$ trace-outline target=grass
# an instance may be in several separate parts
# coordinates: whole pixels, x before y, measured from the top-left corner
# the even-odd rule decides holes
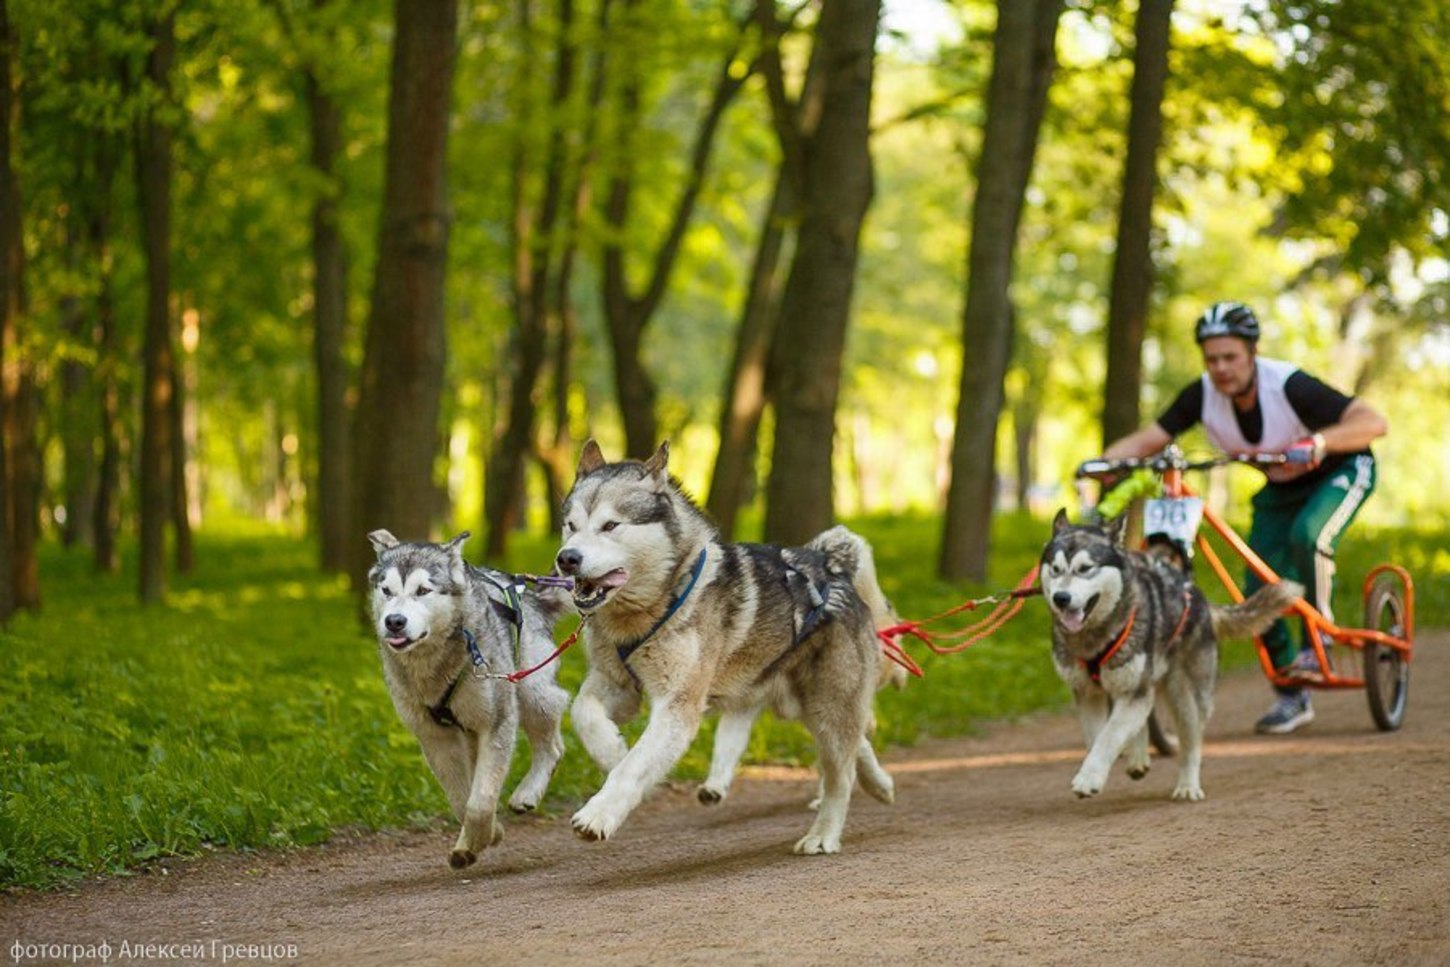
[[[197,574],[175,582],[167,606],[143,608],[135,602],[135,573],[96,577],[84,555],[47,547],[42,561],[46,609],[39,615],[20,615],[0,637],[0,885],[51,889],[86,874],[127,872],[163,856],[191,855],[217,848],[289,847],[323,842],[334,830],[436,824],[448,809],[412,738],[396,719],[382,685],[374,643],[355,617],[353,601],[343,582],[317,574],[311,544],[288,537],[254,532],[200,535]],[[1041,606],[1030,602],[1019,617],[990,639],[958,655],[938,657],[913,649],[927,672],[924,680],[879,698],[880,740],[897,744],[968,733],[984,720],[1019,716],[1068,701],[1046,658],[1047,625]],[[992,580],[986,588],[940,581],[933,576],[939,523],[933,518],[879,518],[852,522],[876,547],[884,587],[905,617],[923,617],[970,597],[1014,583],[1036,558],[1049,525],[1024,517],[1001,517],[996,524]],[[1378,559],[1397,559],[1417,574],[1420,626],[1450,625],[1450,553],[1443,533],[1393,531],[1354,534],[1341,551],[1340,615],[1357,615],[1358,578]],[[544,809],[564,813],[595,789],[601,778],[566,727],[568,749]],[[801,727],[766,717],[757,728],[746,761],[810,762],[810,741]],[[704,776],[713,726],[707,725],[676,773],[684,778]],[[550,540],[521,541],[512,565],[537,571],[553,552]],[[583,654],[566,654],[560,678],[573,691],[584,674]],[[1232,665],[1252,662],[1248,647],[1235,643],[1225,658]],[[518,755],[513,778],[521,775],[527,755]]]

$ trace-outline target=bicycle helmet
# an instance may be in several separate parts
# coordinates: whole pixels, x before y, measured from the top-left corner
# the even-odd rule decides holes
[[[1198,320],[1195,326],[1195,340],[1200,345],[1207,339],[1222,336],[1235,336],[1255,344],[1260,337],[1260,325],[1253,311],[1242,303],[1234,302],[1218,302],[1209,307]]]

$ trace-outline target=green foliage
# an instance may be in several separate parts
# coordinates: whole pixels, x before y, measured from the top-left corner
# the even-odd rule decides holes
[[[0,884],[50,888],[85,874],[123,872],[155,859],[225,848],[291,847],[322,842],[336,829],[441,824],[448,808],[413,739],[396,719],[382,683],[373,642],[358,621],[344,585],[313,573],[310,545],[255,529],[199,538],[200,571],[178,584],[166,608],[135,605],[131,573],[97,579],[81,556],[47,548],[48,612],[19,618],[0,636],[5,662],[0,694]],[[1067,702],[1047,655],[1048,626],[1039,602],[1032,602],[996,635],[958,655],[937,657],[909,644],[926,677],[878,698],[879,742],[897,744],[968,733],[982,720],[1019,716]],[[852,524],[873,542],[884,589],[905,618],[922,618],[971,597],[1013,585],[1034,562],[1051,527],[1044,521],[1016,514],[998,519],[991,586],[950,585],[931,576],[938,524],[930,517],[871,517]],[[1338,611],[1345,620],[1358,613],[1358,581],[1374,562],[1396,559],[1416,573],[1421,626],[1450,624],[1450,557],[1443,532],[1353,532],[1341,549]],[[596,789],[601,778],[566,725],[567,754],[551,786],[545,814],[565,814]],[[802,727],[766,716],[754,734],[746,762],[809,763],[812,745]],[[676,773],[695,780],[707,771],[713,723],[707,724]],[[551,554],[551,541],[520,542],[514,566],[529,569]],[[583,678],[584,656],[575,650],[564,657],[560,679],[573,692]],[[522,739],[511,781],[520,777],[528,759]],[[1228,660],[1249,664],[1247,647],[1233,645]]]

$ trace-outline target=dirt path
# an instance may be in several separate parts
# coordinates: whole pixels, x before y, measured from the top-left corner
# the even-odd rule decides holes
[[[0,958],[15,964],[16,943],[110,944],[115,963],[121,942],[201,943],[204,959],[220,962],[226,945],[261,944],[310,964],[713,963],[1041,963],[1450,963],[1450,632],[1420,635],[1406,726],[1394,735],[1374,731],[1362,692],[1319,695],[1316,723],[1293,737],[1256,737],[1250,729],[1269,695],[1261,679],[1244,673],[1222,683],[1204,771],[1207,802],[1171,804],[1172,769],[1163,761],[1139,784],[1117,770],[1101,798],[1077,802],[1067,790],[1079,756],[1076,723],[1059,715],[1003,726],[983,738],[890,751],[884,759],[897,777],[898,803],[893,808],[856,796],[842,856],[797,858],[788,847],[806,826],[811,779],[799,770],[753,770],[723,806],[706,810],[685,788],[660,790],[609,844],[583,844],[570,834],[565,818],[511,820],[506,842],[465,875],[445,867],[450,832],[373,836],[279,856],[222,856],[173,866],[165,873],[88,885],[69,895],[0,897]]]

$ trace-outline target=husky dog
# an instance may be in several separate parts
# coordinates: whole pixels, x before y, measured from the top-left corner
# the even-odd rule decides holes
[[[872,548],[866,540],[840,524],[814,538],[804,547],[825,554],[836,553],[848,567],[854,562],[854,567],[847,572],[853,586],[866,605],[876,630],[899,624],[899,617],[881,590],[876,573]],[[756,720],[762,708],[744,708],[720,715],[715,734],[709,774],[697,792],[699,802],[709,805],[719,803],[726,797]],[[886,658],[880,662],[877,680],[877,690],[890,686],[898,690],[904,689],[907,678],[906,668]],[[868,735],[874,735],[874,718],[868,726]],[[817,808],[820,799],[818,794],[810,808]]]
[[[553,626],[569,604],[552,593],[519,592],[509,576],[468,565],[460,547],[469,534],[464,532],[447,543],[403,543],[384,529],[368,534],[378,559],[369,573],[372,611],[385,680],[398,715],[417,739],[462,828],[448,861],[457,870],[473,864],[483,849],[502,840],[503,829],[496,819],[497,804],[509,769],[520,718],[531,747],[531,766],[508,802],[515,812],[533,810],[540,802],[564,748],[559,728],[569,695],[555,683],[554,665],[515,684],[480,674],[513,672],[517,662],[532,665],[553,651]]]
[[[879,766],[867,734],[881,654],[870,612],[851,582],[858,568],[856,543],[827,540],[813,549],[722,543],[715,527],[667,473],[668,444],[647,461],[606,462],[593,440],[582,452],[576,479],[564,505],[563,545],[557,556],[558,570],[575,578],[574,605],[586,616],[589,671],[572,706],[573,724],[586,750],[608,775],[602,788],[571,819],[583,839],[607,840],[687,750],[708,707],[750,717],[767,704],[786,716],[801,719],[816,740],[823,795],[814,823],[793,848],[797,854],[837,853],[855,778],[869,794],[888,804],[894,797],[893,779]],[[638,715],[644,697],[649,698],[650,720],[634,747],[628,747],[618,725]]]
[[[1127,773],[1138,780],[1149,770],[1147,720],[1154,707],[1155,692],[1173,714],[1181,744],[1174,800],[1199,801],[1205,797],[1200,781],[1203,733],[1211,713],[1219,638],[1262,633],[1302,592],[1302,587],[1288,580],[1266,586],[1238,606],[1213,606],[1184,573],[1175,566],[1123,548],[1124,515],[1102,528],[1069,524],[1065,511],[1059,510],[1041,560],[1041,586],[1053,615],[1053,659],[1057,672],[1073,693],[1088,751],[1071,787],[1080,798],[1101,793],[1112,764],[1127,747]]]

